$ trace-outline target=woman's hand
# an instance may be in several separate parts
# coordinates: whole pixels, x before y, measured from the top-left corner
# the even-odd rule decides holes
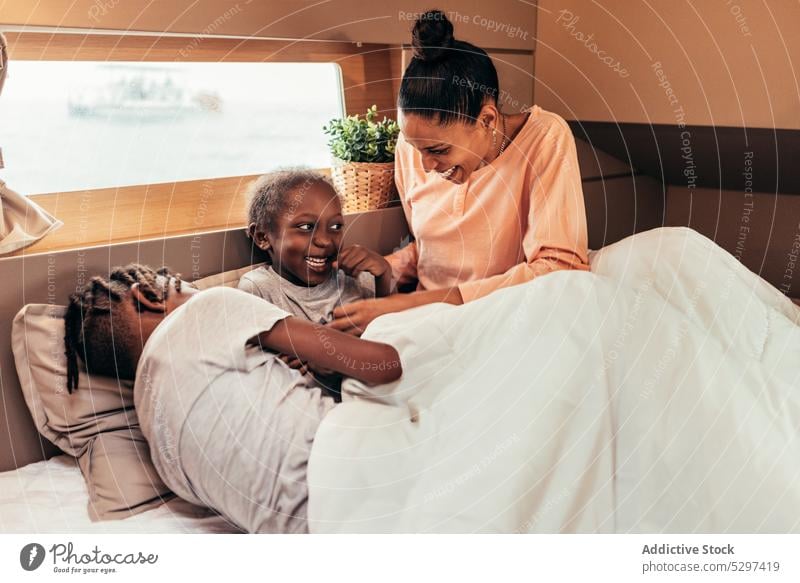
[[[334,320],[328,323],[327,327],[357,336],[361,335],[369,323],[381,315],[405,310],[417,305],[411,294],[397,294],[383,298],[363,300],[336,307],[333,312]]]
[[[358,336],[362,334],[368,324],[377,317],[384,314],[403,311],[412,308],[433,303],[441,302],[456,305],[464,304],[458,287],[437,290],[419,291],[407,294],[396,294],[386,297],[359,301],[336,307],[333,312],[334,319],[327,326],[337,330]]]

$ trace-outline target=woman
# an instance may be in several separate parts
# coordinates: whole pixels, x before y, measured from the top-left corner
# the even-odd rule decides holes
[[[414,55],[403,77],[398,98],[398,119],[402,132],[396,151],[396,182],[408,223],[416,241],[388,257],[397,284],[417,283],[417,292],[352,303],[335,310],[332,328],[358,334],[377,316],[435,302],[462,304],[484,296],[498,289],[522,283],[549,272],[567,269],[588,270],[586,217],[574,139],[564,120],[535,106],[522,114],[506,115],[498,110],[499,89],[495,67],[484,50],[454,38],[452,25],[441,11],[429,11],[416,22],[412,35]]]

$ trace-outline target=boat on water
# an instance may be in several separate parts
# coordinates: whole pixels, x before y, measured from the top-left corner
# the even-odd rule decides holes
[[[188,90],[174,78],[175,71],[155,67],[125,66],[103,66],[105,82],[92,85],[81,85],[71,90],[68,102],[68,110],[71,117],[102,118],[123,121],[131,120],[140,121],[161,121],[206,112],[222,112],[222,101],[218,94],[213,92]]]

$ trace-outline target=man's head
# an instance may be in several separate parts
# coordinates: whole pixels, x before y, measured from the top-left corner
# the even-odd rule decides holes
[[[99,276],[92,277],[82,290],[70,296],[65,319],[65,341],[67,364],[67,386],[70,393],[77,388],[78,378],[77,357],[83,361],[89,373],[132,380],[145,343],[156,327],[166,315],[184,303],[197,290],[182,284],[178,276],[173,276],[166,267],[156,270],[144,265],[130,264],[124,267],[114,268],[107,279]]]

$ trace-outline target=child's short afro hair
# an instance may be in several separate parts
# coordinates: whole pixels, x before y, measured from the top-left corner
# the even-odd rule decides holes
[[[329,185],[334,193],[335,191],[329,179],[324,175],[314,170],[302,168],[290,168],[276,171],[263,175],[252,183],[249,190],[249,196],[248,225],[255,224],[259,230],[265,231],[270,229],[276,224],[278,216],[287,209],[293,207],[290,203],[294,200],[300,201],[306,191],[314,185],[322,183]]]

